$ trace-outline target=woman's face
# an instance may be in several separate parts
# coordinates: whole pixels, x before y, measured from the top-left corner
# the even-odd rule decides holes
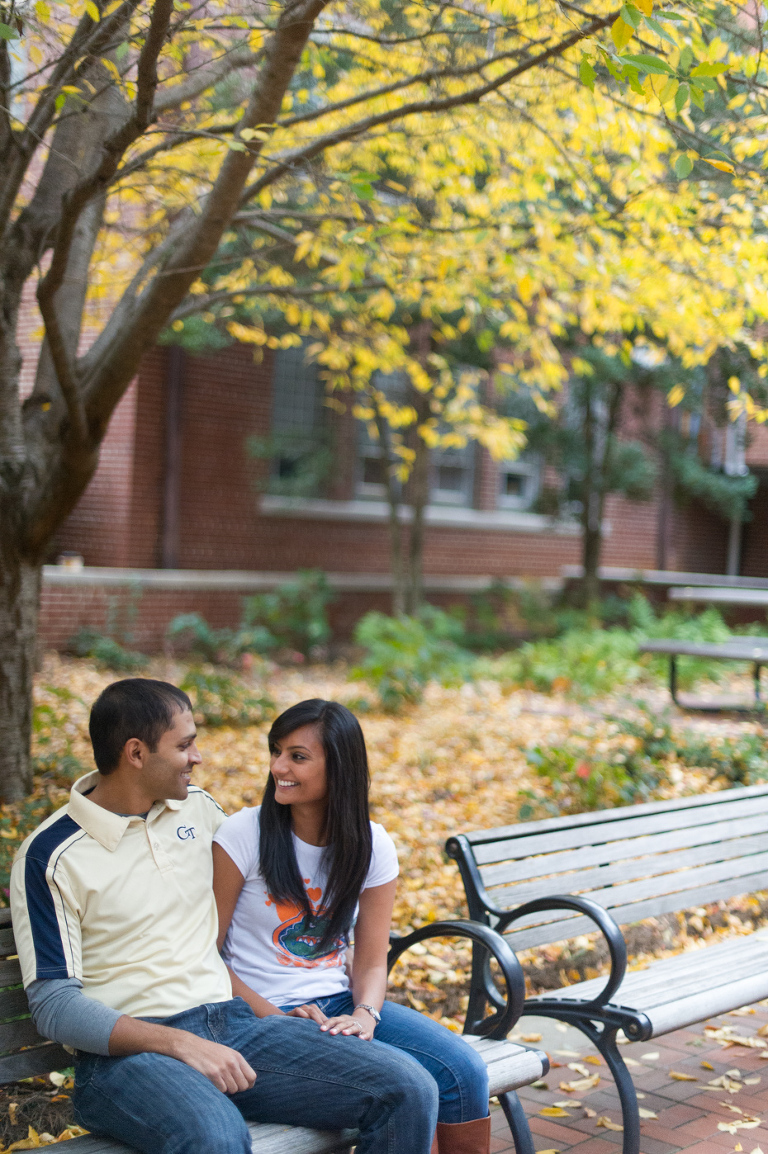
[[[327,800],[326,758],[317,726],[307,725],[295,730],[281,741],[274,743],[271,749],[270,771],[275,781],[275,800],[280,804],[292,805],[317,803]]]

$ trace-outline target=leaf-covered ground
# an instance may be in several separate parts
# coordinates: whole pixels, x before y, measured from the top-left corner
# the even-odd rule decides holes
[[[551,784],[539,776],[526,753],[532,749],[583,748],[585,760],[607,757],[618,741],[614,716],[665,717],[673,726],[715,741],[762,735],[762,726],[754,720],[692,719],[669,713],[666,690],[649,683],[642,708],[617,696],[581,706],[563,698],[519,690],[505,693],[494,681],[473,682],[452,690],[430,685],[422,702],[394,716],[376,712],[375,697],[338,666],[289,670],[267,667],[251,675],[250,688],[271,698],[277,711],[308,696],[339,699],[358,710],[368,744],[372,776],[372,812],[395,839],[402,868],[394,921],[399,931],[436,919],[467,916],[457,867],[442,853],[446,838],[454,832],[517,822],[521,805],[552,804]],[[116,676],[88,661],[47,655],[37,680],[35,749],[39,771],[33,794],[22,807],[4,807],[0,813],[0,867],[7,869],[19,839],[53,809],[65,802],[72,778],[92,767],[87,732],[89,703]],[[266,721],[240,728],[200,726],[199,745],[204,761],[195,778],[230,812],[259,801],[267,771]],[[457,1030],[466,1003],[469,953],[444,942],[421,947],[395,972],[393,994]],[[630,943],[635,965],[643,965],[646,956],[700,946],[708,937],[747,932],[764,917],[760,894],[723,907],[708,907],[639,927]],[[533,989],[597,974],[604,961],[587,937],[566,946],[549,947],[522,957]],[[711,770],[678,763],[673,752],[666,757],[664,774],[652,794],[661,797],[721,788],[731,783]],[[6,1112],[0,1141],[40,1142],[27,1135],[28,1117],[23,1111],[15,1124]],[[186,670],[178,664],[158,660],[147,673],[178,682]]]

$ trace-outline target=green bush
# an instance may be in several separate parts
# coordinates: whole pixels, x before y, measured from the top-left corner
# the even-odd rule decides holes
[[[245,653],[265,654],[277,645],[277,641],[268,630],[261,627],[241,627],[236,630],[224,628],[214,630],[199,613],[181,614],[172,620],[166,630],[167,637],[187,651],[213,664],[233,664]]]
[[[709,607],[700,613],[691,615],[680,608],[669,608],[657,615],[647,598],[638,593],[631,600],[629,610],[630,625],[633,633],[638,639],[667,639],[692,642],[710,642],[717,643],[729,640],[733,635],[719,612],[713,607]],[[722,662],[690,657],[679,657],[677,661],[678,683],[681,688],[689,688],[701,680],[721,681],[730,668]],[[666,655],[645,658],[649,668],[660,679],[666,679],[669,659]]]
[[[434,680],[444,684],[458,684],[472,676],[474,657],[456,642],[462,634],[462,624],[453,616],[428,605],[416,616],[391,617],[376,611],[366,614],[355,629],[355,641],[366,649],[364,660],[351,672],[354,678],[368,680],[375,686],[384,709],[394,712],[405,704],[419,701],[428,682]]]
[[[113,638],[105,635],[92,628],[83,628],[68,641],[67,650],[75,656],[89,658],[96,661],[106,668],[119,673],[129,673],[138,671],[146,667],[148,659],[144,654],[127,649]]]
[[[560,746],[545,747],[537,746],[526,751],[526,759],[537,775],[546,781],[543,791],[523,790],[519,816],[522,821],[538,815],[566,814],[638,803],[659,795],[659,790],[679,780],[680,766],[708,771],[719,785],[749,785],[768,780],[768,759],[763,734],[744,734],[731,738],[688,730],[674,733],[667,715],[659,717],[644,709],[637,718],[616,717],[608,719],[608,727],[577,734]]]
[[[333,594],[324,573],[318,570],[299,570],[295,576],[272,592],[251,597],[245,601],[242,631],[263,630],[273,638],[276,646],[294,651],[309,657],[329,643],[331,632],[327,610]]]
[[[637,641],[633,635],[624,630],[583,629],[571,629],[556,639],[531,642],[500,658],[483,662],[478,668],[478,674],[516,686],[527,686],[542,692],[563,691],[581,698],[607,693],[621,685],[638,680],[643,672],[639,662]]]
[[[197,722],[213,727],[224,726],[246,726],[258,724],[267,719],[275,710],[275,704],[268,696],[255,694],[249,686],[239,679],[220,671],[200,667],[189,669],[179,687],[189,694]]]

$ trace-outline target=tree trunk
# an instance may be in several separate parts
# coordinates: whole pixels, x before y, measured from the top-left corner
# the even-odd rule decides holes
[[[18,554],[12,524],[0,523],[0,749],[2,753],[2,773],[0,777],[0,797],[3,803],[18,801],[31,790],[32,776],[29,750],[32,730],[32,695],[35,666],[39,595],[41,583],[41,566],[26,560]]]
[[[389,513],[390,543],[390,564],[393,583],[392,596],[392,611],[394,616],[403,616],[406,611],[406,579],[403,554],[403,525],[401,519],[401,493],[396,476],[397,463],[392,450],[390,426],[374,401],[375,420],[383,455]]]
[[[589,515],[583,522],[582,556],[583,568],[583,574],[581,590],[581,602],[584,608],[598,600],[600,592],[600,584],[598,574],[602,544],[602,529],[600,511],[596,517],[596,524],[592,523]]]
[[[411,492],[412,518],[409,545],[409,578],[406,611],[411,615],[418,612],[423,603],[424,515],[429,496],[429,472],[430,452],[428,446],[422,437],[417,434],[415,448],[415,455],[411,475]]]

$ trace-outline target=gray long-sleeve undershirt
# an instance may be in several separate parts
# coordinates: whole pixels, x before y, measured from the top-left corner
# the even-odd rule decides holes
[[[42,979],[32,981],[26,990],[33,1022],[40,1034],[47,1038],[77,1050],[107,1056],[109,1052],[109,1038],[118,1019],[123,1015],[118,1011],[99,1002],[83,993],[82,982],[76,978]]]

